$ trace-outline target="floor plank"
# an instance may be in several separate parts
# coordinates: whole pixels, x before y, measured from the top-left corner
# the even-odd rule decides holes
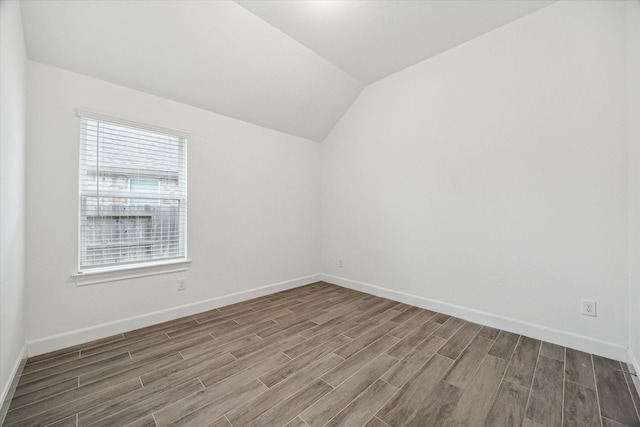
[[[254,380],[204,405],[172,422],[171,425],[176,426],[184,426],[205,425],[212,420],[221,419],[229,411],[241,404],[256,397],[261,393],[265,391],[266,387],[258,381]],[[179,410],[174,416],[166,416],[158,423],[159,426],[164,425],[164,420],[182,415],[187,411]],[[225,417],[224,421],[219,421],[223,424],[231,425]]]
[[[435,313],[427,310],[421,310],[414,316],[400,325],[392,331],[389,334],[395,337],[401,339],[405,337],[414,330],[421,325],[428,321],[434,319]],[[441,324],[437,322],[433,322],[439,325]]]
[[[566,359],[565,372],[567,380],[591,388],[595,390],[595,382],[593,366],[590,354],[569,348],[566,348]]]
[[[8,412],[3,423],[4,426],[19,425],[46,425],[78,413],[83,410],[100,404],[122,394],[132,391],[141,387],[140,380],[136,378],[118,384],[112,387],[103,389],[99,391],[89,394],[82,394],[70,399],[65,399],[55,402],[48,399],[43,400],[31,405],[24,406]]]
[[[283,351],[284,354],[294,359],[312,349],[320,346],[333,339],[341,336],[345,339],[345,343],[352,341],[350,338],[342,336],[342,329],[338,327],[335,327],[326,331],[310,337],[306,340]]]
[[[74,361],[80,359],[80,351],[74,351],[76,352],[65,353],[58,356],[43,360],[35,363],[25,364],[25,367],[23,368],[22,375],[28,374],[37,371],[59,365],[70,361]]]
[[[553,426],[561,425],[562,421],[563,385],[563,373],[564,365],[561,361],[540,355],[536,369],[526,414],[526,418],[541,424]]]
[[[397,387],[401,387],[418,372],[447,340],[432,335],[423,341],[410,353],[393,367],[382,377],[384,380]]]
[[[485,357],[493,342],[477,335],[456,361],[450,371],[445,375],[444,380],[455,386],[464,389],[467,385],[474,377],[476,370]]]
[[[78,387],[78,378],[74,377],[51,386],[33,391],[29,393],[24,393],[24,389],[22,394],[15,393],[10,405],[10,410],[42,400],[55,395],[69,391]]]
[[[451,338],[466,322],[464,320],[454,317],[449,317],[442,325],[434,334],[435,335],[447,339]],[[433,320],[437,323],[437,319]]]
[[[113,398],[102,403],[80,412],[78,416],[79,425],[86,425],[108,417],[112,414],[127,410],[133,406],[153,400],[163,393],[174,388],[179,386],[183,383],[192,386],[197,391],[205,388],[195,379],[185,383],[182,381],[178,381],[170,383],[157,384],[136,389],[132,391]]]
[[[135,403],[118,412],[110,412],[108,416],[100,419],[96,421],[90,418],[79,417],[78,422],[78,427],[85,426],[90,424],[95,427],[110,427],[118,424],[123,425],[133,422],[149,413],[204,390],[204,386],[196,379],[194,379],[151,397]]]
[[[564,420],[563,425],[569,427],[596,427],[600,426],[600,417],[596,392],[592,389],[566,380],[564,395]]]
[[[354,340],[335,351],[335,354],[345,359],[347,359],[374,342],[384,336],[397,326],[391,322],[385,322],[385,323],[370,331],[354,339]]]
[[[594,355],[592,358],[593,362],[596,381],[596,386],[601,409],[601,415],[609,419],[628,426],[640,425],[640,422],[636,413],[634,405],[626,383],[620,362]]]
[[[375,383],[368,388],[326,424],[327,427],[348,426],[358,426],[363,425],[374,416],[380,407],[384,404],[396,393],[397,389],[382,380],[378,379]]]
[[[441,381],[434,393],[430,393],[427,398],[409,420],[404,425],[414,427],[421,427],[426,425],[436,427],[443,426],[456,406],[462,394],[462,390],[448,383]]]
[[[525,410],[529,392],[529,388],[518,385],[508,381],[503,381],[499,388],[494,402],[485,420],[484,425],[495,427],[509,427],[522,425],[525,417]]]
[[[436,354],[423,367],[411,380],[407,382],[399,392],[378,412],[376,416],[391,426],[403,425],[408,420],[418,411],[425,401],[429,401],[440,389],[441,379],[451,366],[453,362],[449,358]]]
[[[233,392],[238,388],[253,381],[258,377],[274,367],[284,363],[288,358],[282,354],[277,354],[261,361],[256,360],[253,364],[231,374],[226,373],[218,376],[213,380],[205,382],[200,379],[206,387],[205,391],[200,392],[186,400],[179,401],[160,409],[153,414],[159,426],[160,425],[166,425],[180,418],[185,415],[194,411],[225,395]]]
[[[289,361],[265,374],[259,378],[267,387],[271,387],[279,382],[284,380],[310,364],[332,353],[346,343],[351,341],[349,337],[339,336],[322,345],[311,349],[307,352],[294,359]]]
[[[323,376],[322,378],[331,385],[335,387],[341,383],[374,359],[377,355],[391,347],[398,341],[398,339],[387,335],[385,335],[370,345],[354,355]]]
[[[48,425],[47,427],[77,427],[77,415],[73,415],[71,416],[66,418]]]
[[[333,389],[330,385],[319,378],[294,394],[286,398],[250,422],[245,424],[244,422],[232,421],[232,424],[253,427],[273,425],[284,425],[296,417],[297,414],[306,409]]]
[[[416,307],[412,307],[410,306],[409,308],[401,312],[394,317],[390,319],[390,321],[401,324],[405,322],[415,316],[421,311],[422,311],[420,308]],[[432,315],[434,314],[436,313],[432,313]]]
[[[478,324],[466,322],[448,341],[438,352],[438,354],[448,357],[453,360],[457,359],[460,354],[472,340],[481,328]]]
[[[285,427],[308,427],[308,424],[301,419],[300,417],[296,417],[291,421],[288,423],[287,423]]]
[[[564,362],[565,356],[565,348],[561,346],[554,344],[546,342],[542,342],[540,353],[541,355],[557,360]]]
[[[400,359],[404,357],[411,351],[421,342],[430,336],[440,325],[434,322],[427,321],[403,338],[386,353],[398,359]]]
[[[489,354],[503,359],[509,361],[518,341],[519,335],[504,331],[500,331],[492,347],[489,352]]]
[[[322,426],[337,414],[351,401],[357,397],[383,375],[390,368],[397,363],[397,359],[385,354],[382,354],[356,373],[301,414],[300,416],[305,422],[311,426]]]
[[[384,423],[383,421],[376,417],[374,417],[364,426],[367,427],[389,427],[388,424]]]
[[[487,355],[483,360],[476,374],[472,378],[464,389],[464,392],[445,426],[450,427],[479,426],[483,423],[492,405],[492,399],[488,396],[495,396],[508,363],[504,360],[495,356]]]
[[[319,361],[304,368],[284,381],[267,390],[258,397],[235,408],[227,414],[227,417],[233,425],[246,425],[262,415],[280,402],[283,398],[299,391],[316,378],[321,377],[326,372],[339,364],[341,360],[337,355],[330,354]],[[332,388],[322,380],[316,380],[314,384],[313,390],[309,391],[310,395],[315,395],[316,392],[326,394]],[[295,418],[296,414],[290,418]],[[305,401],[306,397],[301,399]]]
[[[483,326],[481,330],[479,331],[478,336],[494,341],[497,337],[500,332],[500,330],[486,326]]]
[[[625,373],[625,378],[627,381],[628,386],[632,397],[632,399],[636,407],[637,412],[640,414],[640,394],[638,388],[636,388],[632,375],[628,372]]]
[[[601,418],[602,422],[602,426],[605,427],[630,427],[612,420],[605,417],[603,417]]]
[[[532,382],[541,343],[540,341],[525,336],[521,336],[512,356],[504,379],[525,387],[530,387]]]

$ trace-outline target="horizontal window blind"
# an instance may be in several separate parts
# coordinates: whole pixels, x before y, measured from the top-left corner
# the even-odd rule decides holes
[[[96,268],[179,259],[186,259],[186,211],[187,207],[186,168],[186,136],[170,132],[164,133],[157,128],[137,127],[128,122],[93,117],[78,111],[81,121],[80,174],[79,271],[85,271]]]

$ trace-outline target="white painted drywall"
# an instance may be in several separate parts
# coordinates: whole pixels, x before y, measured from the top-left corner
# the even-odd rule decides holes
[[[626,17],[627,79],[627,133],[629,148],[629,339],[630,355],[636,371],[640,372],[640,234],[640,1],[627,1]]]
[[[319,144],[85,76],[30,61],[28,65],[27,218],[28,342],[36,342],[62,334],[63,339],[38,347],[40,351],[115,329],[127,330],[158,319],[144,317],[150,314],[200,303],[260,287],[283,282],[297,284],[320,271],[319,238]],[[178,273],[78,287],[69,278],[77,269],[78,165],[79,120],[73,111],[77,106],[113,116],[150,124],[188,131],[188,252],[193,265],[186,274]],[[177,292],[177,280],[180,276],[187,279],[187,291]],[[116,322],[113,329],[100,327]]]
[[[326,139],[322,148],[322,241],[323,273],[339,281],[368,284],[472,313],[487,313],[516,325],[535,325],[540,333],[598,343],[590,349],[623,357],[628,337],[627,162],[625,84],[625,2],[559,2],[367,87]],[[597,300],[598,318],[581,316],[581,297]]]
[[[0,407],[4,399],[16,368],[21,360],[25,337],[24,324],[24,307],[25,289],[24,266],[25,223],[24,219],[25,169],[25,126],[26,56],[21,19],[20,6],[17,1],[1,1],[0,6]]]

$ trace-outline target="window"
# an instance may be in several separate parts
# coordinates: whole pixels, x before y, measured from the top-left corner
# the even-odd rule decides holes
[[[186,260],[186,134],[179,131],[166,130],[109,118],[79,110],[77,114],[81,117],[79,221],[79,273],[144,266]]]

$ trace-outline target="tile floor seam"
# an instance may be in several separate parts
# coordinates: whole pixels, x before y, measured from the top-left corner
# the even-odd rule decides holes
[[[563,347],[564,351],[563,352],[563,367],[562,365],[563,371],[562,390],[561,403],[561,425],[564,425],[565,402],[566,384],[566,347]]]
[[[519,336],[513,351],[511,353],[509,360],[505,361],[507,362],[503,373],[502,376],[492,400],[490,408],[486,415],[484,420],[486,421],[486,417],[487,418],[496,402],[498,395],[498,393],[504,382],[509,382],[511,381],[505,379],[508,370],[515,351],[515,347],[516,347],[520,340],[520,336]]]
[[[535,380],[538,368],[541,355],[542,347],[542,343],[541,341],[539,346],[534,369],[532,376],[531,382],[528,388],[529,392],[528,394],[527,401],[524,408],[524,415],[522,425],[524,425],[524,423],[527,419],[527,412],[533,391],[533,384]],[[531,420],[534,421],[536,420]]]
[[[593,379],[594,383],[597,404],[599,417],[599,422],[602,427],[603,425],[603,417],[601,408],[600,403],[600,393],[599,391],[597,377],[595,373],[595,365],[593,357],[593,355],[589,354],[589,358],[591,362]]]

